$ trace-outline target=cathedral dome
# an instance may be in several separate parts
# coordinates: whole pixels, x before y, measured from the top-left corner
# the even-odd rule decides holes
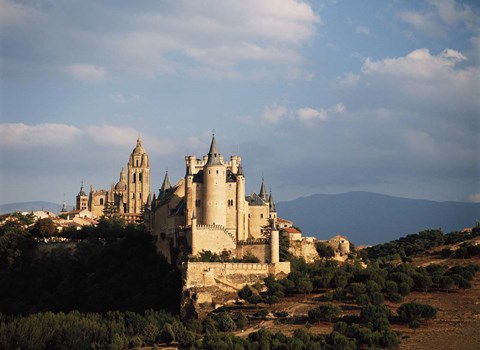
[[[132,152],[132,154],[146,154],[146,152],[142,145],[142,141],[140,137],[140,135],[137,140],[137,142],[136,146]]]
[[[118,182],[116,183],[115,187],[115,191],[123,191],[127,189],[127,184],[125,176],[125,172],[123,168],[122,169],[120,173],[120,178]]]

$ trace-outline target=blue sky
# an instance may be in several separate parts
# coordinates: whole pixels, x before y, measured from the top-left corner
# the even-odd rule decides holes
[[[167,167],[173,183],[184,175],[184,156],[191,153],[199,157],[207,153],[213,129],[222,155],[241,154],[249,192],[259,191],[262,173],[277,202],[315,193],[334,193],[362,190],[406,197],[448,201],[480,201],[480,5],[475,1],[295,1],[291,0],[199,1],[0,1],[1,62],[0,109],[0,203],[39,200],[61,202],[65,193],[67,203],[72,205],[82,179],[96,188],[107,188],[116,181],[140,133],[151,160],[152,190],[158,190]]]

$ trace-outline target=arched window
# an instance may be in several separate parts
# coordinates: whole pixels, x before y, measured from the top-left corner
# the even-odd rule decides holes
[[[102,198],[100,198],[100,205],[103,205],[104,203],[104,199]]]
[[[142,173],[139,173],[139,181],[141,184],[142,180]]]
[[[136,183],[136,173],[133,173],[133,183]]]

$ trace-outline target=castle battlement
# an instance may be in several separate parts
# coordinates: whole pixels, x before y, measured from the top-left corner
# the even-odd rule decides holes
[[[237,242],[238,245],[250,245],[265,244],[269,244],[270,242],[268,238],[256,238],[258,239],[253,239],[238,241]]]
[[[226,285],[233,286],[238,289],[242,288],[245,284],[257,282],[259,279],[267,277],[269,275],[280,276],[278,275],[286,276],[290,271],[290,262],[266,263],[228,263],[186,262],[182,264],[182,274],[184,282],[184,288],[199,287],[205,287],[217,285],[221,282]]]

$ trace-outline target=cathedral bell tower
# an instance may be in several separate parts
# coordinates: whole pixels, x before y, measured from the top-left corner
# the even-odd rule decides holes
[[[149,159],[147,154],[142,145],[141,137],[139,136],[135,147],[130,156],[127,168],[127,213],[141,213],[145,205],[150,194],[150,178]]]
[[[87,210],[88,208],[88,197],[84,190],[84,186],[83,181],[82,179],[81,187],[79,192],[76,197],[76,210]]]

